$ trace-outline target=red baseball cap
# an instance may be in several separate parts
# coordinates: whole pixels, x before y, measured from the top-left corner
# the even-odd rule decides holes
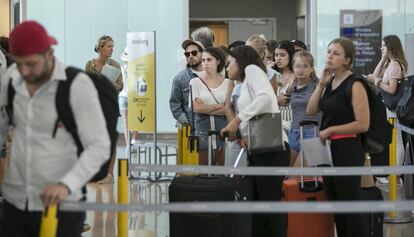
[[[52,45],[56,45],[57,41],[53,36],[49,36],[45,28],[41,25],[35,21],[26,21],[22,23],[15,26],[10,34],[9,43],[9,47],[11,55],[16,56],[27,56],[33,54],[41,53],[48,49]]]

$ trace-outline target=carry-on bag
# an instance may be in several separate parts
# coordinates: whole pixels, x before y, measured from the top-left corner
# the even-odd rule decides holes
[[[315,236],[322,237],[334,237],[334,218],[332,214],[318,213],[288,213],[288,226],[287,237],[311,237]],[[288,179],[283,182],[283,201],[308,201],[310,202],[327,200],[323,187],[322,181],[316,177],[305,179],[302,174],[300,179]],[[303,132],[304,126],[309,125],[314,126],[316,136],[318,122],[314,121],[301,121],[300,124],[301,132],[300,139],[303,140]],[[303,167],[303,153],[302,149],[300,153],[301,157],[301,167]]]
[[[173,179],[169,187],[169,200],[171,203],[176,202],[187,202],[226,201],[230,202],[252,200],[253,195],[252,186],[252,181],[249,177],[216,175],[199,175],[195,176],[180,176]],[[182,213],[170,212],[170,237],[251,237],[251,226],[252,218],[251,214],[245,213]],[[211,164],[212,154],[212,135],[219,135],[219,133],[210,131],[208,148],[209,150],[209,164]],[[240,160],[241,155],[244,150],[242,150],[238,157]],[[235,167],[239,163],[237,159]],[[224,160],[228,160],[227,156]]]

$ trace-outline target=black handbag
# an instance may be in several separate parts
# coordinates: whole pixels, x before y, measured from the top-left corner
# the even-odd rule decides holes
[[[399,101],[403,95],[404,91],[404,85],[405,79],[403,75],[398,81],[397,88],[395,94],[390,94],[380,89],[381,97],[385,106],[391,111],[395,111],[396,108]],[[401,64],[399,63],[401,70],[402,74],[404,71],[404,70]]]
[[[279,113],[262,113],[264,114],[257,115],[251,118],[248,122],[248,147],[250,154],[256,154],[265,153],[283,150],[285,149],[284,144],[282,133],[283,133],[281,114]]]

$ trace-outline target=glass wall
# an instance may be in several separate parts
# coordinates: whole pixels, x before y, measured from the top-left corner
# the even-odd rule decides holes
[[[414,19],[413,15],[414,7],[414,1],[410,0],[395,0],[391,1],[387,0],[350,0],[346,1],[338,0],[316,0],[317,4],[316,49],[316,59],[318,68],[323,68],[325,61],[326,49],[328,44],[331,40],[340,36],[340,10],[382,10],[382,37],[390,34],[394,34],[399,36],[403,44],[405,40],[405,34],[409,33],[413,33],[414,27]]]
[[[182,55],[181,42],[188,37],[188,0],[96,0],[37,0],[35,1],[27,1],[26,15],[28,19],[34,19],[40,22],[46,27],[50,34],[56,37],[59,43],[55,48],[55,53],[59,59],[69,65],[73,65],[83,68],[87,61],[97,56],[94,50],[94,46],[99,37],[103,35],[109,35],[114,39],[115,45],[113,59],[120,62],[119,56],[126,44],[126,33],[136,31],[156,31],[157,41],[157,59],[156,63],[157,83],[157,98],[158,132],[175,132],[175,122],[170,112],[168,101],[173,77],[182,69]]]

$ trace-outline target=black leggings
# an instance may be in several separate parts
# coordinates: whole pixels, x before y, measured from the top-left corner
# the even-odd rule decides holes
[[[253,236],[268,237],[286,237],[287,219],[287,214],[271,213],[273,214],[253,214],[253,227],[252,225]],[[282,195],[282,184],[285,177],[283,176],[253,176],[254,200],[261,201],[281,201]],[[289,166],[290,154],[289,146],[286,143],[286,150],[276,152],[252,155],[248,155],[249,162],[249,166]]]
[[[332,141],[331,145],[331,149],[333,164],[336,167],[364,166],[365,156],[360,140],[356,138],[346,138]],[[324,176],[323,178],[329,200],[334,201],[351,201],[358,200],[360,196],[361,186],[361,176]],[[345,214],[341,214],[335,213],[335,220],[338,237],[365,237],[367,232],[366,230],[367,226],[363,214],[359,213]]]

